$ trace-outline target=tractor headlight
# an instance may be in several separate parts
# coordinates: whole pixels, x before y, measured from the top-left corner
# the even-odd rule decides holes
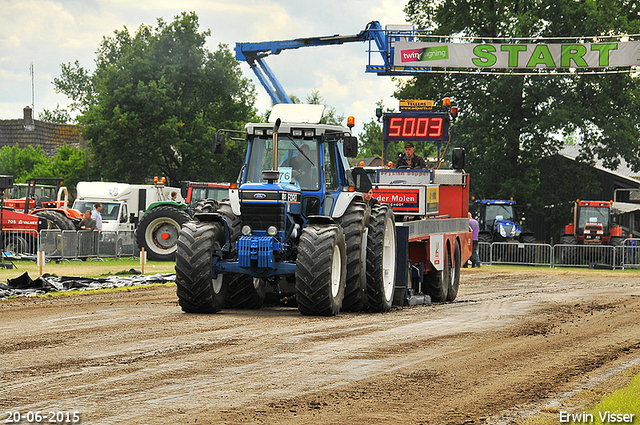
[[[277,227],[273,226],[269,226],[267,230],[267,234],[272,237],[277,235],[278,231]]]
[[[241,232],[243,236],[250,236],[251,234],[251,230],[252,230],[250,226],[249,225],[245,225],[241,228]]]
[[[507,236],[506,230],[505,230],[504,226],[500,225],[498,225],[499,234],[503,237],[506,238]]]

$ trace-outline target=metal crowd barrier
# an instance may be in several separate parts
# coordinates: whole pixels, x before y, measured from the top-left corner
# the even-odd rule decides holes
[[[38,251],[44,251],[46,259],[67,260],[76,259],[134,257],[137,253],[134,236],[134,231],[97,231],[83,230],[79,231],[50,229],[41,230],[36,238],[33,231],[13,229],[9,231],[3,231],[5,246],[5,256],[18,257],[34,257]]]
[[[0,249],[4,249],[3,256],[8,258],[11,257],[18,257],[27,253],[35,253],[38,248],[38,241],[37,234],[35,231],[27,229],[3,229],[2,236],[0,240],[1,245]]]
[[[640,268],[640,238],[631,238],[623,241],[622,245],[618,246],[604,245],[571,245],[557,244],[552,246],[548,244],[534,244],[499,242],[490,243],[478,242],[478,252],[481,264],[540,265],[551,267],[603,267],[615,269]]]

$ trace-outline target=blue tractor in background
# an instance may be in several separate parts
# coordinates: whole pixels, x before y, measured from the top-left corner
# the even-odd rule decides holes
[[[524,217],[519,215],[516,208],[516,202],[512,200],[477,200],[475,207],[475,217],[479,223],[479,242],[507,242],[536,243],[536,238],[532,232],[523,228]]]
[[[478,241],[492,244],[490,248],[479,246],[480,262],[496,261],[519,264],[535,264],[536,258],[536,239],[533,233],[523,226],[525,219],[524,215],[519,214],[515,200],[476,200],[472,208],[479,225],[479,234]]]

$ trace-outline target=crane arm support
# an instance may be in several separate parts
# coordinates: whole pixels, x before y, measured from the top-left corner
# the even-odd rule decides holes
[[[380,50],[386,49],[386,43],[381,25],[377,21],[373,21],[368,24],[364,30],[357,34],[353,35],[338,35],[302,38],[289,40],[262,42],[245,42],[235,43],[236,59],[240,61],[246,61],[250,63],[260,57],[264,57],[271,54],[276,55],[285,50],[295,49],[303,47],[333,45],[354,42],[362,42],[370,40],[374,40]]]

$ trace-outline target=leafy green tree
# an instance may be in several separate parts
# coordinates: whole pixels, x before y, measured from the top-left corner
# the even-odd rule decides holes
[[[58,104],[55,110],[43,109],[43,112],[39,114],[39,120],[52,123],[58,123],[62,124],[71,123],[72,119],[69,113],[65,108],[61,108]]]
[[[596,155],[610,167],[615,167],[622,158],[635,170],[640,170],[640,130],[637,124],[640,120],[640,81],[625,74],[554,76],[432,74],[418,76],[399,86],[395,97],[413,99],[441,99],[449,96],[460,108],[460,117],[452,129],[453,144],[466,148],[467,168],[471,175],[471,194],[478,198],[507,198],[512,196],[519,202],[533,204],[535,210],[546,213],[545,206],[564,205],[577,198],[585,186],[583,181],[572,179],[552,181],[557,175],[545,168],[545,159],[557,153],[563,144],[563,137],[572,136],[580,147],[583,161],[590,164]],[[545,0],[506,1],[502,0],[409,0],[405,12],[418,28],[432,27],[434,34],[485,37],[573,37],[640,33],[640,22],[637,7],[624,0],[595,1]],[[549,192],[554,185],[567,190]]]
[[[244,123],[255,116],[254,101],[255,91],[249,80],[242,77],[239,65],[226,45],[219,45],[216,51],[210,52],[203,46],[210,31],[198,32],[198,18],[194,12],[179,14],[171,24],[159,19],[156,28],[142,24],[134,35],[126,27],[103,40],[97,52],[96,73],[90,74],[78,64],[63,66],[63,76],[55,81],[56,89],[74,99],[74,106],[82,112],[78,119],[93,155],[92,159],[101,176],[107,179],[141,184],[156,176],[165,176],[172,185],[184,180],[209,181],[234,181],[243,162],[246,146],[243,142],[230,142],[224,156],[213,156],[212,151],[213,138],[220,128],[242,130]]]
[[[382,130],[381,123],[373,119],[363,125],[363,132],[358,135],[359,144],[358,157],[361,158],[373,157],[377,156],[382,158],[383,143],[382,140]]]
[[[48,157],[42,148],[30,146],[23,149],[17,145],[11,146],[6,146],[0,149],[0,174],[13,175],[17,183],[24,183],[28,178],[48,177],[63,178],[67,187],[73,191],[78,181],[90,179],[95,177],[92,172],[88,155],[80,149],[64,145],[57,150],[57,154],[53,158]]]
[[[0,149],[0,174],[8,175],[12,175],[17,183],[24,183],[28,178],[32,177],[31,173],[36,169],[49,166],[50,162],[44,151],[41,147],[34,148],[32,145],[22,149],[17,143],[13,146],[5,146]]]

